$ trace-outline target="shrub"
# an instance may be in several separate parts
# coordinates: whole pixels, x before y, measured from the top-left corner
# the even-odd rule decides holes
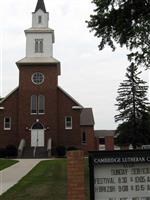
[[[51,151],[51,155],[54,156],[56,155],[56,148],[52,148]]]
[[[56,147],[56,155],[59,157],[64,157],[66,154],[66,147],[64,146],[60,146]]]
[[[13,145],[8,145],[6,148],[6,156],[10,157],[14,157],[15,156],[16,158],[17,154],[17,148]]]
[[[4,148],[0,148],[0,158],[5,158],[6,156],[6,149]]]

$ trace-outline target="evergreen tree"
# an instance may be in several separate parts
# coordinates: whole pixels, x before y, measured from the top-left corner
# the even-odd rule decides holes
[[[131,64],[127,69],[126,77],[127,79],[122,82],[118,90],[118,95],[117,99],[116,97],[119,114],[115,116],[115,120],[116,122],[121,121],[122,123],[118,126],[117,131],[116,130],[118,136],[117,139],[117,143],[120,145],[131,144],[135,149],[138,145],[150,143],[150,118],[148,104],[147,94],[148,86],[146,86],[146,82],[139,78],[140,73],[141,75],[141,71],[139,72],[137,67],[132,63]]]
[[[90,20],[86,22],[91,31],[94,31],[96,37],[98,37],[100,41],[99,44],[99,49],[102,50],[108,44],[114,51],[115,49],[116,43],[121,46],[125,46],[132,52],[128,56],[129,61],[134,62],[134,64],[138,66],[141,65],[148,68],[150,67],[150,35],[149,37],[150,29],[150,0],[92,0],[96,7],[94,11],[94,14],[90,16]]]

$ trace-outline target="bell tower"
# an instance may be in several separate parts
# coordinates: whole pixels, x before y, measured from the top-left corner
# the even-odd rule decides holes
[[[60,74],[60,62],[56,59],[53,56],[54,31],[49,26],[49,14],[46,10],[44,0],[37,0],[35,10],[32,14],[32,25],[30,29],[25,30],[26,42],[26,54],[24,58],[20,60],[16,63],[19,69],[19,77],[18,110],[19,110],[18,117],[18,129],[21,137],[28,141],[28,145],[32,144],[32,130],[30,133],[29,129],[38,121],[45,127],[52,127],[44,133],[45,140],[46,142],[46,138],[53,138],[53,141],[56,141],[55,137],[57,137],[55,133],[57,132],[57,104],[58,82],[58,77]],[[27,132],[26,127],[30,127]]]
[[[35,10],[32,14],[32,27],[26,30],[25,29],[26,41],[26,57],[53,57],[53,52],[54,34],[54,30],[48,27],[49,19],[49,13],[47,12],[46,11],[45,5],[43,0],[38,0]]]

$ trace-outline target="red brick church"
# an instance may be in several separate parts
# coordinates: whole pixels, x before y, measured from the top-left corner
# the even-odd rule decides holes
[[[5,147],[11,143],[17,147],[22,146],[21,148],[42,148],[40,147],[47,148],[49,144],[53,148],[62,145],[66,147],[70,147],[73,146],[84,150],[85,152],[97,149],[96,140],[94,136],[94,120],[93,113],[91,108],[85,108],[80,104],[58,85],[58,77],[61,73],[60,66],[60,62],[56,59],[53,56],[54,30],[48,27],[49,14],[46,10],[45,5],[43,0],[38,0],[35,10],[32,14],[32,27],[26,30],[25,29],[26,41],[26,57],[16,62],[19,72],[19,86],[4,98],[0,102],[0,147]]]

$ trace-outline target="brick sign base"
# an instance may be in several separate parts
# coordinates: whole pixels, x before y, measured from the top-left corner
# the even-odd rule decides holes
[[[81,151],[69,151],[67,154],[67,182],[67,199],[70,200],[85,200],[85,188],[84,171],[84,153]]]

